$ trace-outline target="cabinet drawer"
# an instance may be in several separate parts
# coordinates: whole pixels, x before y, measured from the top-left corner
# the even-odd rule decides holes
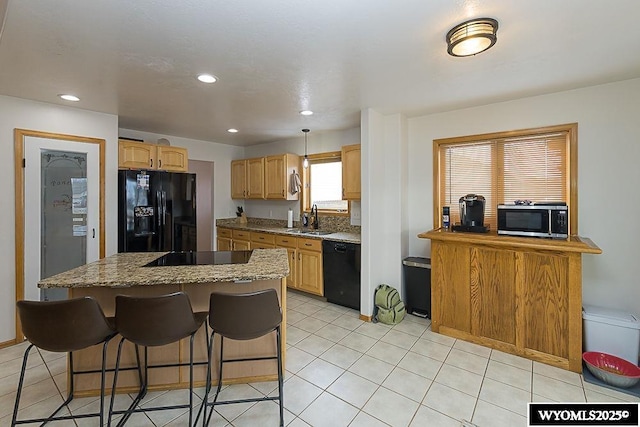
[[[299,249],[303,249],[320,252],[322,251],[322,241],[318,239],[317,239],[298,238],[298,247]]]
[[[250,239],[250,232],[248,231],[236,230],[232,230],[232,238],[235,240],[242,240],[249,241]]]
[[[217,233],[218,231],[218,237],[221,238],[232,238],[232,230],[230,229],[222,228],[218,228]]]
[[[296,237],[286,236],[277,235],[276,234],[275,239],[276,246],[280,247],[295,248],[297,247],[297,239]]]
[[[256,232],[252,232],[251,235],[251,241],[259,243],[272,245],[275,244],[275,236],[271,234]]]

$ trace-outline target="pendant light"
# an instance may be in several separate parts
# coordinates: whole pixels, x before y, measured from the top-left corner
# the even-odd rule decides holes
[[[309,164],[307,153],[307,135],[310,130],[308,129],[302,129],[302,131],[304,134],[305,149],[304,153],[304,157],[303,166],[305,169],[308,168]]]

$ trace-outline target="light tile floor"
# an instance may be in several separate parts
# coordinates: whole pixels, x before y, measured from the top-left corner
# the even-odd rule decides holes
[[[290,427],[311,426],[349,427],[402,426],[456,427],[473,425],[481,427],[509,427],[526,426],[527,403],[560,401],[591,402],[639,402],[639,398],[584,382],[581,375],[431,332],[429,320],[409,315],[400,324],[393,326],[363,322],[356,311],[331,304],[291,290],[288,294],[285,399],[285,423]],[[65,386],[66,359],[64,355],[43,352],[31,360],[23,400],[21,416],[45,415],[61,402]],[[278,426],[278,405],[272,402],[217,407],[210,426]],[[0,349],[0,427],[10,424],[21,361],[26,344]],[[183,409],[134,415],[126,426],[186,426],[188,417]],[[225,386],[222,398],[257,396],[261,393],[276,394],[277,382]],[[156,405],[160,401],[180,403],[185,400],[185,391],[149,393],[144,404]],[[70,410],[74,412],[96,411],[97,397],[74,400]],[[85,419],[75,422],[60,422],[54,426],[96,426],[97,419]],[[118,406],[123,407],[132,400],[130,396],[118,395]]]

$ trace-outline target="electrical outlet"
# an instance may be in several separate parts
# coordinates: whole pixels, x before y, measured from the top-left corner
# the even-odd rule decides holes
[[[361,217],[361,212],[358,210],[354,210],[353,212],[352,210],[352,215],[351,215],[353,219],[360,219]]]

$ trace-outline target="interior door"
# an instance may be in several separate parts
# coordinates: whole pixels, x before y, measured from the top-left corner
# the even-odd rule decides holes
[[[36,284],[40,280],[99,259],[100,253],[100,149],[97,144],[67,141],[63,140],[26,136],[24,142],[25,169],[24,174],[24,218],[25,224],[24,257],[25,263],[24,298],[31,300],[52,300],[67,298],[66,289],[39,289]]]

